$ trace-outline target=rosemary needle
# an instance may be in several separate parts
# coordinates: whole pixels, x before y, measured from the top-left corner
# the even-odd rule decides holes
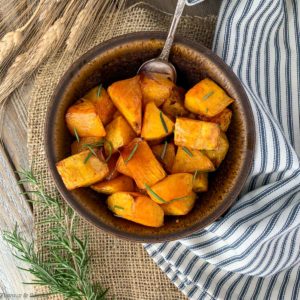
[[[207,100],[208,98],[214,94],[214,91],[212,91],[208,93],[202,97],[203,100]]]
[[[74,129],[74,134],[76,138],[77,142],[80,142],[80,139],[77,131],[75,127]]]
[[[90,151],[86,157],[84,161],[84,164],[86,164],[93,154],[91,151]]]
[[[124,210],[124,208],[120,206],[116,205],[113,206],[115,209]]]
[[[147,191],[152,195],[158,200],[164,203],[167,203],[167,201],[162,198],[152,190],[150,186],[148,184],[144,183],[144,185]]]
[[[130,160],[131,160],[138,148],[139,144],[137,143],[136,143],[133,149],[129,155],[124,162],[125,162],[126,165]]]
[[[183,151],[184,151],[191,157],[193,157],[193,155],[191,151],[187,148],[186,147],[182,147]]]
[[[98,87],[97,93],[97,97],[100,97],[101,95],[102,88],[102,84],[101,83]]]
[[[165,140],[164,145],[162,152],[160,156],[160,157],[162,161],[165,157],[168,144],[167,140],[166,142]]]
[[[163,114],[160,110],[160,116],[161,122],[163,126],[166,133],[168,133],[168,129],[164,119],[163,116]]]
[[[199,171],[197,170],[196,170],[193,175],[193,182],[194,182],[197,176]]]

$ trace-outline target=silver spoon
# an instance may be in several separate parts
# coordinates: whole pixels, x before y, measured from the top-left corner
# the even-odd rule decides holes
[[[138,74],[143,73],[160,73],[165,75],[175,83],[177,78],[177,73],[175,68],[173,64],[168,61],[170,53],[173,43],[177,27],[185,6],[185,0],[178,0],[176,8],[170,28],[168,34],[167,38],[161,53],[158,57],[147,61],[142,64],[138,71]]]

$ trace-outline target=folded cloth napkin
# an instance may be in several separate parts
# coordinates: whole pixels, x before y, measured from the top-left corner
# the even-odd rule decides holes
[[[237,202],[224,217],[204,229],[184,239],[172,242],[144,245],[149,254],[175,285],[191,299],[300,299],[300,170],[299,165],[300,143],[300,0],[243,0],[237,1],[223,0],[220,11],[214,42],[214,50],[233,70],[240,79],[249,97],[255,118],[255,128],[257,136],[254,160],[249,177]]]

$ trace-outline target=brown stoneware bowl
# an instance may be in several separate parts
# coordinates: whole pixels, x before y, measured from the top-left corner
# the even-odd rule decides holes
[[[138,32],[115,38],[97,46],[78,59],[70,68],[59,82],[48,110],[46,125],[46,151],[50,170],[59,191],[68,204],[85,219],[104,231],[129,240],[141,242],[159,242],[178,239],[186,236],[210,224],[219,218],[232,206],[239,194],[246,180],[253,158],[255,134],[252,110],[245,92],[239,80],[225,63],[208,49],[202,45],[181,37],[176,38],[170,58],[178,73],[177,83],[187,89],[205,77],[209,77],[222,87],[235,101],[230,107],[233,111],[232,122],[228,131],[228,136],[230,147],[226,158],[217,171],[209,176],[209,192],[201,194],[194,208],[188,215],[180,217],[166,217],[164,226],[160,228],[150,228],[116,217],[106,207],[106,196],[97,193],[88,188],[82,188],[72,191],[66,189],[56,169],[55,164],[62,159],[70,155],[70,146],[72,138],[67,129],[64,118],[67,108],[83,95],[90,89],[100,83],[106,88],[115,81],[128,78],[135,75],[140,65],[145,61],[158,55],[162,48],[166,34],[155,32]]]

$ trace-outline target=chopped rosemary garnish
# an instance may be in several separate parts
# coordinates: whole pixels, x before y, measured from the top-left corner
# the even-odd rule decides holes
[[[168,144],[167,140],[166,142],[165,140],[164,145],[162,152],[160,156],[160,157],[162,161],[165,157]]]
[[[194,182],[197,176],[199,171],[197,170],[196,170],[193,175],[193,182]]]
[[[97,91],[97,97],[100,97],[101,95],[102,88],[102,84],[100,84]]]
[[[202,97],[203,100],[207,100],[208,98],[214,94],[214,91],[212,91],[208,93]]]
[[[126,165],[130,160],[131,160],[138,148],[139,144],[137,143],[136,143],[133,149],[129,155],[124,162],[125,162]]]
[[[105,161],[108,162],[110,159],[112,155],[113,147],[112,143],[109,141],[105,139],[104,142],[108,145],[108,149],[109,153]]]
[[[114,205],[113,208],[121,210],[124,210],[124,207],[118,206],[119,205]]]
[[[145,183],[144,184],[144,185],[147,191],[150,191],[148,192],[152,195],[158,200],[164,203],[167,203],[167,201],[166,201],[153,191],[149,185]]]
[[[182,146],[183,151],[184,151],[191,157],[193,157],[193,155],[189,149],[184,146],[183,148]]]
[[[163,126],[166,133],[168,133],[168,129],[164,119],[163,116],[163,114],[160,110],[160,116],[161,122]]]
[[[74,134],[76,138],[77,142],[80,142],[80,139],[77,131],[75,127],[74,129]]]
[[[86,164],[93,154],[91,151],[90,151],[86,157],[84,161],[84,164]]]

